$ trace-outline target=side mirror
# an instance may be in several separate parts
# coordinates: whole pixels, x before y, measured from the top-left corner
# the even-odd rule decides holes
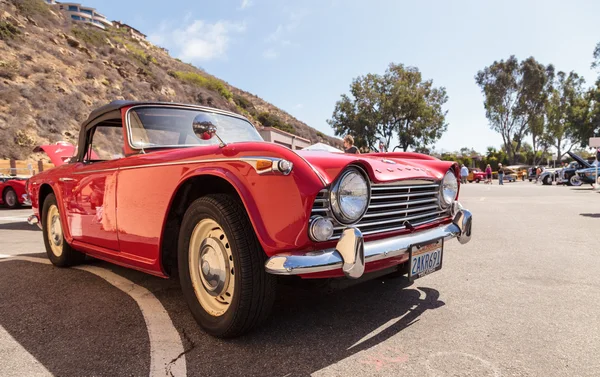
[[[213,138],[216,134],[217,128],[214,124],[201,115],[199,115],[194,118],[192,125],[193,130],[196,135],[202,140],[209,140]]]

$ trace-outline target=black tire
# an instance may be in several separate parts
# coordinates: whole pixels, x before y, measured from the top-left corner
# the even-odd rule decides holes
[[[547,176],[543,178],[542,183],[544,185],[551,185],[551,184],[549,176]]]
[[[61,227],[60,245],[61,251],[59,255],[54,251],[51,245],[50,233],[48,216],[50,209],[54,206],[60,211],[54,194],[49,194],[44,201],[42,209],[42,226],[44,243],[48,257],[54,266],[61,267],[67,267],[81,264],[85,259],[85,254],[82,253],[72,248],[66,241],[62,232],[62,223],[59,216],[58,220]]]
[[[3,192],[3,194],[2,198],[4,203],[7,208],[11,209],[15,209],[20,207],[20,205],[17,194],[16,193],[12,187],[6,187]]]
[[[574,175],[570,177],[568,182],[567,183],[568,185],[578,187],[582,185],[583,183],[580,178],[576,175]]]
[[[480,183],[480,179],[476,179],[476,183]]]
[[[227,338],[239,336],[253,329],[265,321],[271,311],[276,291],[276,278],[265,271],[264,266],[266,257],[255,235],[251,224],[244,208],[238,201],[226,194],[211,194],[195,200],[186,211],[181,226],[178,243],[178,265],[181,287],[186,301],[196,321],[208,333],[217,337]],[[231,255],[233,263],[234,288],[228,308],[221,315],[215,316],[205,310],[195,292],[192,280],[189,259],[189,252],[192,234],[197,224],[203,219],[211,219],[221,227],[231,245]]]

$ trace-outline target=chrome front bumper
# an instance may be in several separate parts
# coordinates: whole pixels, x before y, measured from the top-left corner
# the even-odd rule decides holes
[[[364,242],[362,234],[357,228],[350,227],[345,229],[335,248],[301,254],[289,253],[277,254],[266,261],[265,268],[268,273],[280,275],[299,275],[342,269],[346,277],[356,279],[363,275],[366,263],[399,256],[408,253],[411,246],[441,239],[448,240],[456,237],[461,244],[469,242],[471,238],[472,226],[472,215],[469,210],[459,209],[455,214],[452,223],[419,232],[368,242]]]

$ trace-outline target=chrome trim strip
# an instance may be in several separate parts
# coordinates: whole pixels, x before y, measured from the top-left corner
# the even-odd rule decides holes
[[[359,248],[362,247],[365,263],[396,257],[407,254],[410,247],[415,244],[425,243],[439,239],[449,240],[456,237],[461,237],[461,243],[470,241],[472,229],[471,231],[472,215],[468,210],[460,210],[457,214],[452,223],[443,225],[423,231],[369,242],[362,241],[362,234],[354,227],[345,228],[351,232],[344,237],[356,242],[350,242],[341,238],[335,249],[327,249],[300,254],[290,253],[283,253],[272,256],[265,264],[265,270],[269,273],[279,275],[291,275],[308,274],[343,269],[346,276],[352,278],[360,277],[359,273],[361,257]],[[351,237],[353,232],[356,237]]]
[[[433,205],[435,206],[430,206],[411,208],[404,209],[395,211],[379,212],[374,212],[365,214],[363,218],[381,217],[384,216],[399,215],[407,213],[412,213],[416,212],[429,210],[433,209],[437,209],[440,207],[437,205]]]
[[[433,192],[420,192],[403,194],[395,195],[394,194],[390,195],[374,195],[370,198],[375,199],[392,199],[410,197],[416,196],[437,195],[438,191]]]
[[[417,204],[421,204],[433,202],[438,202],[438,198],[430,198],[432,199],[427,199],[412,201],[395,202],[391,203],[376,204],[372,204],[368,207],[371,209],[384,208],[392,207],[405,206],[409,206]]]
[[[391,185],[393,184],[387,185],[378,184],[376,185],[372,185],[372,189],[375,190],[383,190],[400,189],[398,190],[404,189],[425,188],[436,188],[440,185],[439,184],[435,184],[413,185]]]
[[[446,211],[432,211],[434,212],[429,212],[425,214],[410,216],[399,218],[387,220],[367,222],[364,223],[362,222],[359,224],[361,228],[365,227],[388,224],[400,222],[408,221],[425,217],[438,215]],[[336,229],[341,229],[339,228],[333,228]]]
[[[274,165],[276,163],[281,159],[277,158],[254,156],[248,156],[250,157],[232,158],[204,159],[202,160],[190,160],[170,162],[147,164],[143,164],[130,166],[126,166],[118,168],[111,168],[94,170],[90,170],[83,172],[75,172],[72,174],[85,174],[103,172],[121,170],[128,170],[142,168],[155,167],[170,166],[191,164],[204,163],[233,162],[245,162],[254,168],[258,174],[264,174],[270,172],[279,171],[273,168],[269,169],[258,170],[256,166],[256,161],[261,160],[272,160]],[[72,180],[74,179],[60,178],[67,180]]]

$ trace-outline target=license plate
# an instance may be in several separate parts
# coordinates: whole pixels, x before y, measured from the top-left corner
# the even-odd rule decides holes
[[[413,280],[425,276],[442,268],[443,244],[443,239],[438,240],[433,242],[411,246],[410,253],[409,252],[410,260],[409,280]]]

